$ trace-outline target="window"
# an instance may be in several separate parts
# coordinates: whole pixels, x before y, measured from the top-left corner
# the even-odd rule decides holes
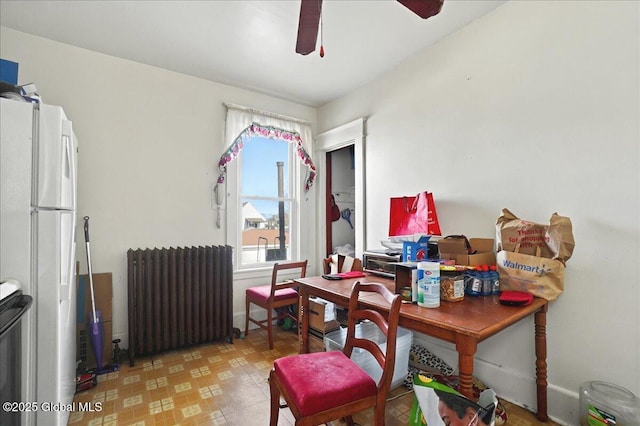
[[[237,249],[241,251],[241,262],[243,266],[271,261],[292,260],[291,249],[293,225],[298,222],[295,218],[295,200],[291,196],[292,170],[291,166],[293,154],[292,145],[285,141],[253,136],[246,142],[238,158],[240,169],[239,177],[241,190],[239,199],[241,212],[241,246]]]
[[[314,203],[309,193],[316,176],[316,170],[304,144],[311,142],[311,131],[309,125],[298,120],[239,107],[227,105],[225,140],[228,147],[218,162],[219,176],[216,188],[217,194],[227,194],[216,199],[222,212],[218,217],[218,226],[226,229],[226,243],[234,247],[234,267],[235,271],[269,267],[276,261],[291,261],[312,258],[314,253],[313,234],[315,219]]]

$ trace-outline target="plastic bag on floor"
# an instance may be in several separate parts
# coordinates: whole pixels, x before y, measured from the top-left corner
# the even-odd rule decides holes
[[[414,378],[414,402],[410,413],[409,426],[433,426],[451,424],[457,420],[462,424],[472,426],[495,426],[495,414],[498,401],[496,394],[492,389],[487,389],[482,392],[478,401],[474,402],[453,389],[426,376],[418,374]]]

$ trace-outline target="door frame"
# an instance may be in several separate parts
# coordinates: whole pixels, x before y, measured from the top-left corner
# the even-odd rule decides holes
[[[349,146],[354,145],[354,176],[355,180],[354,201],[355,256],[361,258],[366,245],[365,190],[365,156],[364,152],[365,132],[365,118],[360,118],[318,135],[315,140],[315,156],[318,170],[327,172],[326,153]],[[317,206],[317,253],[326,253],[327,231],[326,224],[328,219],[327,212],[327,189],[326,179],[318,179]]]

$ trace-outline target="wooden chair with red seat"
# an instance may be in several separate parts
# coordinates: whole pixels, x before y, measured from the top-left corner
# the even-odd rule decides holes
[[[399,295],[394,294],[381,284],[373,283],[361,283],[357,281],[353,286],[350,299],[347,335],[343,351],[320,352],[288,356],[276,360],[269,376],[271,402],[270,425],[276,426],[278,422],[281,395],[296,419],[295,425],[317,425],[346,417],[347,424],[353,425],[352,415],[367,408],[374,408],[375,426],[382,426],[385,422],[385,404],[393,376],[395,363],[397,332],[401,302]],[[377,384],[362,368],[349,358],[354,348],[362,348],[370,352],[381,367],[382,375]],[[374,322],[387,339],[386,351],[382,352],[376,342],[355,336],[356,323],[362,320],[369,320]],[[358,299],[361,292],[375,292],[380,294],[390,306],[387,319],[377,311],[360,307]]]
[[[323,273],[327,274],[343,272],[352,271],[362,271],[362,263],[360,259],[350,257],[348,261],[346,256],[337,254],[334,254],[322,260],[323,268]],[[345,262],[351,263],[345,269]]]
[[[246,289],[246,309],[245,336],[248,335],[250,322],[254,323],[268,332],[269,348],[273,350],[273,333],[272,331],[273,321],[280,320],[289,317],[297,322],[297,315],[294,316],[285,309],[280,309],[278,315],[274,317],[273,312],[276,309],[299,303],[299,296],[297,290],[295,289],[296,285],[291,278],[302,278],[306,276],[307,260],[294,262],[284,263],[275,263],[272,271],[271,284],[261,286],[253,287]],[[258,320],[250,316],[250,304],[253,304],[267,310],[267,319],[263,320]],[[282,279],[282,274],[287,274],[289,279],[285,280]]]

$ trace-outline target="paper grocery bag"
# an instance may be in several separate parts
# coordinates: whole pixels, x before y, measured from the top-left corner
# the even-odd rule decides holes
[[[539,256],[552,259],[556,259],[564,263],[572,256],[575,244],[572,231],[571,219],[554,213],[551,217],[548,226],[521,219],[505,208],[496,221],[496,232],[498,247],[498,251],[503,250],[510,252],[515,252],[516,246],[520,246],[519,253]]]
[[[502,250],[497,253],[496,262],[500,278],[500,291],[506,290],[527,292],[550,301],[554,300],[564,291],[564,273],[565,267],[564,263],[557,259],[553,259],[516,252]]]

